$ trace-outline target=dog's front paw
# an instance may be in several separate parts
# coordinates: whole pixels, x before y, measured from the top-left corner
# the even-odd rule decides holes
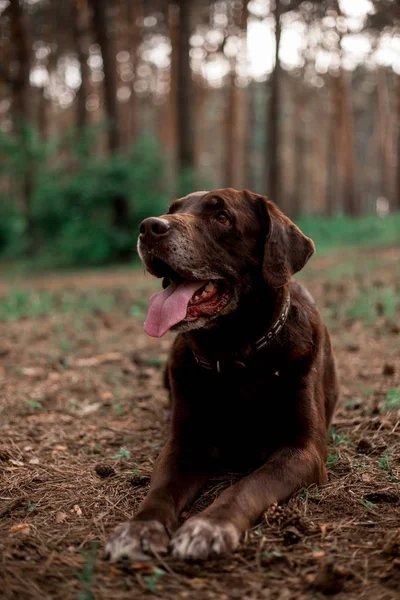
[[[221,522],[204,517],[195,517],[188,520],[175,534],[170,543],[172,554],[175,558],[187,560],[206,560],[210,558],[214,558],[223,554],[228,553],[235,549],[239,541],[239,533],[234,525],[228,521]]]
[[[161,522],[154,520],[147,521],[134,520],[120,524],[115,530],[105,548],[105,558],[113,563],[126,560],[135,561],[146,561],[151,560],[151,557],[157,554],[164,554],[168,552],[169,536],[164,526]]]

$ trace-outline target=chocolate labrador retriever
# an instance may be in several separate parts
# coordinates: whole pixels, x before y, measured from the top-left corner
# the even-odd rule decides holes
[[[338,382],[329,333],[311,296],[299,283],[291,280],[292,275],[302,269],[314,251],[314,244],[270,200],[247,190],[222,189],[217,191],[193,193],[172,203],[166,215],[146,219],[141,223],[138,250],[146,269],[153,275],[163,279],[164,292],[152,296],[144,328],[150,336],[160,337],[170,330],[177,332],[167,366],[167,383],[172,399],[172,415],[168,440],[155,465],[150,490],[133,520],[119,525],[105,548],[109,560],[141,560],[170,551],[174,557],[189,560],[204,560],[236,549],[242,534],[272,505],[285,500],[302,487],[326,482],[327,433],[338,396]],[[210,478],[220,472],[242,472],[244,477],[223,492],[208,508],[179,526],[180,513],[191,504]]]

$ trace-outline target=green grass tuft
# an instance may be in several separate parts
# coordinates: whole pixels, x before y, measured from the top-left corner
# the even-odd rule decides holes
[[[364,506],[369,509],[373,510],[376,506],[377,505],[365,499],[359,499],[359,502]]]
[[[166,573],[165,571],[157,567],[154,567],[154,571],[152,575],[149,575],[143,576],[143,580],[145,583],[149,591],[153,593],[153,594],[157,593],[157,586],[159,578],[167,574]]]
[[[86,560],[81,571],[72,568],[72,570],[82,585],[82,591],[77,595],[77,600],[96,600],[92,590],[92,587],[95,582],[93,572],[96,561],[97,555],[98,541],[96,540],[91,543],[89,551],[81,550],[81,555]]]
[[[352,440],[346,436],[347,435],[343,432],[336,432],[335,427],[331,427],[330,431],[329,432],[329,438],[334,444],[338,446],[343,445],[350,445],[352,442]]]
[[[83,314],[98,311],[108,311],[115,305],[116,299],[112,294],[96,292],[86,295],[75,292],[65,292],[61,295],[57,295],[52,292],[41,290],[11,288],[4,296],[0,297],[0,321],[13,321],[25,318],[39,318],[57,313],[62,314]]]
[[[393,388],[386,393],[385,400],[381,408],[381,412],[388,412],[395,411],[400,409],[400,388]]]
[[[319,254],[325,254],[333,250],[356,246],[374,246],[400,244],[400,212],[385,218],[372,214],[353,219],[342,215],[329,218],[318,217],[311,215],[303,215],[296,222],[304,233],[313,239]]]
[[[326,464],[328,469],[330,469],[334,467],[337,463],[339,459],[339,455],[337,454],[332,454],[327,457],[327,459]]]
[[[124,447],[121,447],[118,452],[114,455],[113,454],[113,458],[118,459],[129,459],[131,455],[130,451]]]
[[[400,308],[400,293],[390,288],[376,289],[369,287],[360,290],[357,297],[353,301],[346,309],[346,316],[351,319],[364,321],[368,324],[372,324],[376,319],[378,315],[384,316],[387,318],[393,317]]]
[[[25,402],[25,407],[30,410],[41,410],[43,407],[40,401],[35,399],[27,399]]]
[[[393,459],[393,458],[389,452],[386,453],[381,455],[381,457],[379,461],[378,462],[378,467],[381,469],[386,470],[390,470],[391,466],[390,464]]]

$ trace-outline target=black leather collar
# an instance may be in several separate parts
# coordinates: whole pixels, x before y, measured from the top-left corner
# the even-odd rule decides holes
[[[278,336],[286,321],[288,316],[290,305],[290,295],[289,292],[281,313],[279,317],[272,327],[258,340],[254,344],[249,356],[250,357],[254,354],[263,350]],[[226,370],[226,366],[229,370],[233,367],[247,368],[248,358],[242,360],[234,359],[210,360],[199,355],[193,351],[194,358],[198,366],[208,370],[220,373]]]

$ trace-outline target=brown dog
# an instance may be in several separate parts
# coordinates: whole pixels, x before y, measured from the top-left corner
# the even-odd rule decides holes
[[[290,497],[298,489],[313,483],[323,484],[326,480],[327,432],[338,396],[337,376],[329,334],[310,294],[298,283],[291,280],[291,276],[302,269],[314,251],[314,245],[270,200],[245,190],[222,189],[217,191],[194,193],[172,203],[168,213],[160,218],[148,218],[141,224],[138,250],[147,270],[157,277],[163,277],[164,291],[152,297],[144,329],[152,336],[161,336],[170,329],[179,333],[174,342],[168,364],[167,378],[172,400],[172,417],[169,438],[155,465],[150,491],[133,520],[118,526],[106,548],[106,555],[112,560],[141,559],[170,550],[175,557],[192,560],[206,559],[234,550],[243,534],[267,508]],[[241,480],[223,492],[208,508],[178,527],[179,514],[195,499],[210,477],[222,471],[248,473]]]

